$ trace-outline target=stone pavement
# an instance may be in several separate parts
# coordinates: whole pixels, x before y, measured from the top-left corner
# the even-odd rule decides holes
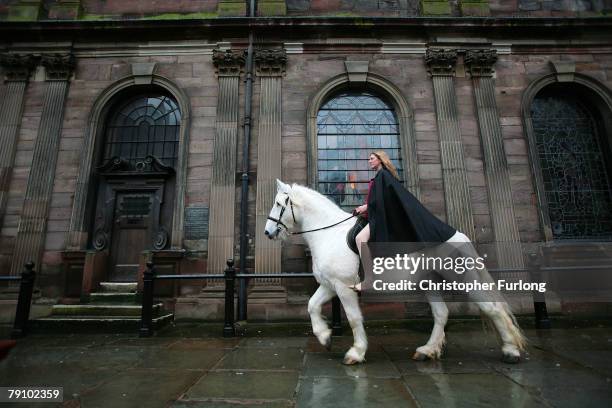
[[[171,407],[175,408],[243,406],[280,407],[471,407],[482,406],[519,407],[542,406],[567,407],[612,407],[612,326],[594,326],[583,328],[574,327],[544,331],[525,330],[531,344],[522,363],[515,365],[502,364],[495,336],[484,332],[478,321],[450,321],[447,332],[448,346],[445,358],[438,362],[414,362],[410,358],[415,348],[426,342],[430,322],[414,325],[398,324],[368,328],[370,346],[365,364],[347,367],[340,363],[351,340],[348,336],[335,337],[331,353],[320,346],[304,325],[271,325],[249,326],[246,337],[227,339],[219,337],[221,324],[181,324],[165,329],[153,338],[142,339],[132,334],[58,334],[32,335],[19,341],[18,345],[0,365],[0,386],[63,386],[65,407]],[[30,404],[36,408],[53,404]],[[20,403],[12,406],[23,408],[29,404]]]

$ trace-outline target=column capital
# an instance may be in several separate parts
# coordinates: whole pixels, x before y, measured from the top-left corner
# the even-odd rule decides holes
[[[241,71],[242,66],[244,66],[245,60],[244,51],[232,50],[225,50],[213,49],[213,63],[217,70],[218,76],[239,76]]]
[[[453,49],[437,49],[430,48],[426,49],[425,62],[427,65],[428,71],[431,76],[454,76],[457,59],[457,51]]]
[[[70,54],[44,54],[41,58],[41,65],[45,66],[46,74],[46,81],[68,81],[73,71],[76,64],[75,59],[73,54],[69,53]]]
[[[29,78],[31,73],[37,65],[37,58],[30,54],[5,54],[0,57],[0,64],[3,67],[5,75],[5,81],[8,82],[27,81]]]
[[[491,77],[493,73],[493,66],[497,60],[497,52],[493,49],[487,49],[483,50],[467,50],[465,56],[464,61],[469,73],[473,77]]]
[[[257,76],[281,76],[285,71],[287,60],[286,51],[283,49],[260,49],[255,51],[254,57],[257,67]]]

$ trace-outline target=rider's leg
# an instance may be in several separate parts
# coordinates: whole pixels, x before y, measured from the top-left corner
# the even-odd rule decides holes
[[[370,236],[370,228],[368,223],[357,235],[355,239],[357,247],[359,252],[360,260],[360,268],[362,267],[361,258],[361,252],[362,244],[368,243]],[[361,282],[357,283],[357,284],[349,286],[352,289],[356,291],[361,291]]]

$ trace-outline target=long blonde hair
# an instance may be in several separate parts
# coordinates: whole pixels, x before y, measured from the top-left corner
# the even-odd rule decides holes
[[[372,152],[373,156],[374,155],[380,160],[384,168],[386,168],[395,178],[399,180],[399,176],[397,170],[391,161],[388,155],[385,151],[381,150],[380,150]]]

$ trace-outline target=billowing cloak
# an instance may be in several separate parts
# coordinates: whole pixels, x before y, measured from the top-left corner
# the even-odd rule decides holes
[[[383,168],[376,175],[368,201],[368,217],[370,228],[370,242],[445,242],[455,234],[456,230],[439,219],[424,207],[413,194],[408,191],[387,169]]]

